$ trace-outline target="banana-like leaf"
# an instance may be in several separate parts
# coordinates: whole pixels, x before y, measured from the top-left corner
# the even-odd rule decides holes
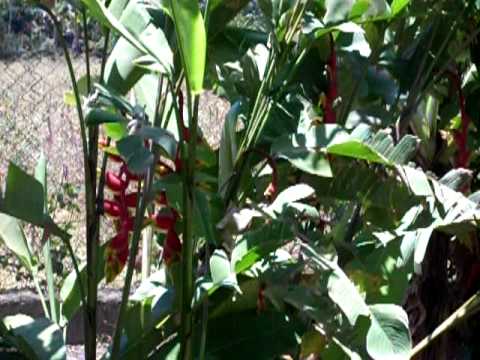
[[[198,1],[194,0],[170,0],[171,7],[177,36],[177,40],[186,74],[186,78],[191,92],[198,95],[203,89],[203,83],[205,70],[206,54],[206,32]]]

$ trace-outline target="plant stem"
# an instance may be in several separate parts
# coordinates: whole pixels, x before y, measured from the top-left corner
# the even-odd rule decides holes
[[[194,252],[194,247],[195,243],[192,228],[195,204],[195,176],[196,154],[199,96],[195,96],[192,104],[192,95],[189,88],[187,91],[187,96],[190,139],[187,145],[183,140],[182,153],[183,162],[185,166],[183,182],[184,222],[182,256],[182,268],[181,315],[181,350],[180,359],[189,360],[193,359],[193,318],[192,305],[194,278],[193,272]]]
[[[81,9],[84,35],[85,51],[86,70],[87,84],[87,91],[90,92],[92,87],[91,79],[90,58],[89,42],[88,21],[87,14],[85,6],[82,6]]]
[[[142,195],[138,197],[136,209],[136,213],[134,227],[129,253],[127,269],[124,286],[122,293],[122,298],[113,340],[112,350],[110,359],[118,359],[120,352],[120,342],[123,329],[128,301],[136,258],[138,252],[139,242],[141,235],[143,221],[144,215],[148,202],[155,172],[155,166],[159,158],[160,152],[160,148],[158,144],[153,143],[152,147],[154,156],[153,163],[147,171],[145,177],[143,189],[139,188],[138,193]],[[158,105],[161,100],[161,87],[159,83],[156,104],[156,109],[158,109]],[[161,119],[161,114],[156,113],[153,126],[157,127]],[[160,82],[163,80],[161,76]]]
[[[87,237],[89,232],[89,227],[88,220],[91,213],[91,204],[89,199],[92,199],[91,174],[89,165],[87,137],[80,95],[70,55],[63,34],[62,25],[50,8],[42,4],[36,5],[48,14],[52,20],[59,36],[59,41],[65,56],[76,102],[77,113],[79,120],[84,168],[85,182],[85,190],[87,202],[86,206],[87,210]],[[86,341],[85,354],[87,360],[95,360],[95,357],[90,357],[87,351],[91,346],[89,342],[91,331],[96,326],[92,322],[90,308],[85,300],[85,296],[78,266],[69,239],[62,239],[66,241],[69,252],[70,252],[80,286],[82,299],[82,303],[84,306],[84,334]],[[88,247],[87,249],[87,271],[89,280],[92,275],[91,269],[94,264],[88,262]],[[88,237],[87,239],[87,247],[88,245]]]

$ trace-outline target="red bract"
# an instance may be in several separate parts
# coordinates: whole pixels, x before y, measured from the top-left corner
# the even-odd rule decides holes
[[[172,211],[167,211],[169,212],[159,212],[155,215],[152,218],[153,221],[156,227],[161,230],[165,230],[167,231],[173,228],[177,219],[177,218],[176,214]]]
[[[461,119],[461,125],[460,129],[455,132],[454,136],[457,147],[457,155],[455,167],[467,168],[469,162],[470,156],[470,152],[467,145],[468,137],[468,128],[471,120],[466,110],[466,103],[463,92],[461,84],[461,79],[459,73],[450,73],[450,77],[457,92],[460,109]]]
[[[130,216],[129,217],[122,219],[121,222],[120,227],[121,231],[128,232],[129,232],[133,231],[134,225],[134,217]]]
[[[112,217],[116,218],[120,217],[122,213],[120,204],[118,202],[109,200],[104,200],[103,209],[104,209],[104,213]]]
[[[337,63],[335,46],[334,41],[332,35],[330,38],[330,47],[331,49],[329,58],[327,63],[328,79],[329,83],[327,93],[323,104],[324,112],[324,123],[336,123],[336,116],[335,111],[333,107],[336,99],[338,95],[337,88]]]
[[[132,208],[136,208],[138,196],[138,193],[134,192],[136,193],[131,193],[126,195],[124,200],[126,206]]]
[[[182,245],[178,236],[176,232],[172,229],[168,231],[165,242],[163,248],[163,259],[167,265],[171,264],[172,262],[180,259],[182,249]]]
[[[107,171],[105,175],[105,183],[107,187],[111,190],[116,193],[122,192],[127,188],[128,184],[128,183],[121,179],[120,177],[113,173],[109,171]]]
[[[159,195],[155,198],[155,202],[159,205],[163,206],[167,206],[168,204],[167,196],[165,191],[161,191]]]

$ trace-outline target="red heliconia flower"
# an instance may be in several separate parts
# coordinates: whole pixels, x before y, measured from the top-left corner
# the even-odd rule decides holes
[[[133,231],[135,219],[132,215],[121,220],[120,227],[120,231],[129,232]]]
[[[108,171],[105,174],[105,183],[108,188],[115,193],[119,193],[124,191],[127,188],[128,184],[127,182],[123,180],[117,175],[112,172]]]
[[[182,250],[182,244],[177,234],[174,229],[170,229],[167,234],[165,242],[163,248],[163,259],[167,265],[171,264],[172,262],[180,259]]]
[[[119,231],[111,240],[108,244],[105,252],[105,256],[106,260],[105,267],[106,281],[111,282],[121,271],[125,265],[128,257],[129,251],[129,236],[127,231]]]
[[[168,201],[167,196],[165,191],[161,191],[160,194],[157,195],[155,199],[155,201],[158,205],[162,206],[166,206],[168,205]]]
[[[125,205],[128,207],[132,208],[136,208],[138,196],[138,193],[136,192],[128,194],[125,197]]]
[[[120,205],[117,201],[105,200],[104,199],[103,210],[104,208],[104,213],[114,218],[119,218],[122,214],[122,210]]]
[[[158,229],[168,231],[173,228],[174,228],[177,218],[177,213],[169,209],[168,211],[159,211],[156,215],[152,216],[152,221],[153,219],[154,224]]]

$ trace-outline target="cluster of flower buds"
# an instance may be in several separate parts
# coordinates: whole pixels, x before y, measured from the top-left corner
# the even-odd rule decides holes
[[[163,252],[162,257],[166,264],[168,265],[180,259],[182,249],[182,245],[175,227],[179,218],[179,215],[175,208],[169,206],[166,193],[163,191],[155,198],[155,203],[160,206],[156,213],[151,216],[149,220],[156,230],[166,234],[166,236],[163,247]]]
[[[114,221],[117,233],[111,240],[106,249],[106,275],[107,281],[111,281],[115,276],[119,274],[125,265],[129,252],[129,238],[134,226],[135,210],[137,204],[138,192],[132,192],[128,193],[128,189],[131,182],[140,180],[139,176],[133,174],[128,170],[127,166],[119,156],[113,155],[109,155],[110,160],[121,163],[118,172],[108,171],[105,174],[105,187],[110,190],[112,197],[104,200],[103,207],[104,214],[112,218]]]

